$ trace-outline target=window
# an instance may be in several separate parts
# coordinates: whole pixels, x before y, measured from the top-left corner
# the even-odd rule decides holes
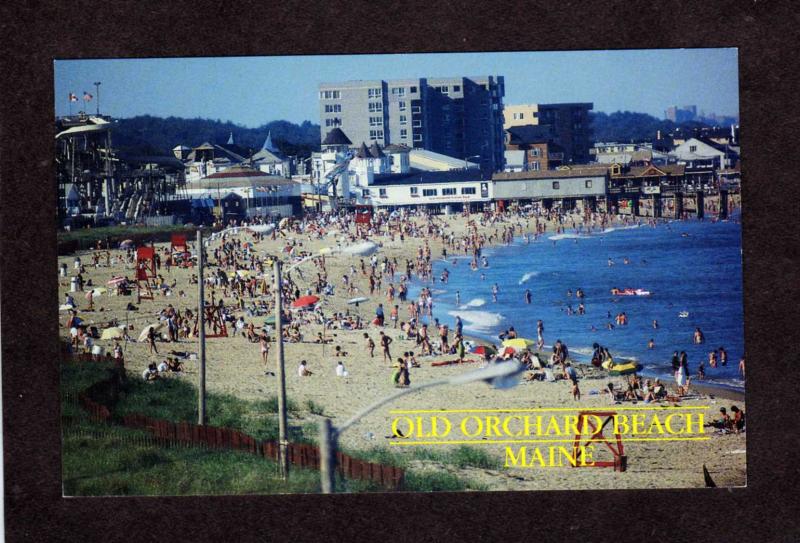
[[[418,197],[418,187],[412,187],[409,187],[411,197]]]
[[[383,130],[370,130],[369,132],[370,136],[370,140],[374,140],[381,139],[384,137],[383,132]]]
[[[552,181],[552,186],[553,190],[559,190],[560,188],[560,184],[558,181],[554,181],[553,183]]]
[[[418,91],[417,87],[415,86],[411,86],[410,88],[410,92],[413,93],[417,93]]]
[[[531,156],[538,157],[540,156],[540,149],[538,148],[534,148],[532,149],[531,150]]]
[[[400,129],[400,138],[403,139],[407,139],[407,129],[403,128],[404,129]]]
[[[382,126],[383,124],[383,117],[369,117],[369,126]]]
[[[406,102],[404,101],[399,101],[398,103],[399,111],[406,111]]]
[[[332,118],[330,118],[325,120],[326,127],[336,127],[341,126],[341,119],[336,117]]]
[[[325,112],[328,113],[336,113],[341,112],[341,104],[326,104],[325,107]]]
[[[320,98],[323,99],[339,99],[340,97],[340,91],[336,90],[328,90],[324,91],[320,91]]]
[[[513,119],[516,120],[520,120],[524,118],[524,113],[520,112],[516,113],[513,113]]]
[[[427,197],[436,196],[437,196],[437,189],[423,189],[423,196]]]
[[[380,88],[371,88],[373,89],[368,89],[368,97],[371,98],[378,98],[382,97],[382,89]]]
[[[421,112],[421,107],[419,106],[412,106],[412,110],[411,108],[412,114],[420,114]]]
[[[585,188],[592,188],[592,180],[585,180]]]
[[[453,92],[456,93],[460,92],[461,91],[461,87],[458,85],[454,85],[453,88]]]
[[[371,189],[362,189],[362,197],[365,198],[370,198],[371,195],[370,190]]]
[[[445,196],[456,195],[458,189],[454,188],[443,188],[442,191],[442,195]]]
[[[422,127],[422,121],[417,119],[412,121],[412,127],[418,128]]]
[[[422,140],[422,134],[414,134],[413,137],[413,141],[417,142],[421,142]]]
[[[464,195],[475,195],[476,193],[476,188],[474,187],[462,187],[461,190],[461,194]]]
[[[381,112],[383,109],[382,105],[383,106],[382,102],[370,102],[368,105],[369,112]]]
[[[405,115],[400,115],[399,118],[399,122],[402,126],[403,125],[407,124],[407,116]]]
[[[535,161],[530,163],[530,169],[533,171],[540,171],[540,163],[539,161]],[[556,188],[558,187],[553,187]]]
[[[697,150],[697,146],[695,145],[693,145],[689,147],[689,151],[693,153],[695,153]]]
[[[401,87],[396,87],[391,89],[392,96],[393,95],[395,95],[401,97],[405,96],[405,88]]]
[[[382,198],[386,198],[387,196],[387,189],[383,188],[380,188],[379,191],[379,197]]]

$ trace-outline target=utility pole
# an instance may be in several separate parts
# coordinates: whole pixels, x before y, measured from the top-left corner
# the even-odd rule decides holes
[[[274,262],[275,314],[275,320],[277,376],[279,382],[278,399],[279,425],[279,467],[281,478],[285,481],[288,477],[287,430],[286,395],[285,372],[282,331],[282,300],[281,277],[281,261],[276,257]]]
[[[331,420],[327,418],[320,419],[319,428],[320,460],[321,490],[323,494],[330,494],[334,492],[335,453],[338,448],[335,442],[336,436],[335,434],[336,430],[332,428]]]
[[[199,356],[198,408],[198,425],[205,425],[206,421],[206,370],[205,331],[204,312],[205,308],[204,293],[204,260],[202,240],[202,230],[197,230],[197,240],[199,300],[198,306]]]
[[[99,114],[100,96],[100,92],[99,87],[100,89],[101,82],[98,81],[93,83],[96,88],[96,114],[99,118],[100,112]]]

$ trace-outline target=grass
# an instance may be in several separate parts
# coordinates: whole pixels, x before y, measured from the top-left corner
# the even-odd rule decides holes
[[[462,445],[452,448],[448,447],[436,449],[417,447],[410,447],[404,450],[405,454],[401,454],[390,447],[377,447],[365,450],[348,452],[348,454],[359,457],[369,462],[387,464],[405,468],[415,461],[443,464],[463,469],[469,467],[498,470],[502,468],[502,462],[476,447]]]
[[[324,415],[324,407],[316,403],[312,400],[308,399],[305,403],[306,408],[310,413],[321,416]]]
[[[112,365],[105,363],[64,363],[62,367],[62,419],[65,423],[63,456],[64,490],[68,495],[161,495],[279,493],[319,492],[318,471],[294,469],[288,482],[277,480],[277,465],[270,460],[235,451],[218,451],[189,447],[163,447],[147,441],[150,433],[91,422],[74,400],[78,393],[109,376]],[[460,446],[453,449],[412,448],[402,454],[389,447],[344,451],[352,457],[371,462],[401,467],[406,470],[405,491],[434,491],[485,490],[482,486],[443,470],[442,466],[500,469],[500,463],[476,447]],[[197,392],[195,386],[179,377],[147,383],[129,373],[128,383],[113,410],[114,417],[135,413],[176,422],[197,421]],[[247,401],[228,394],[208,393],[207,398],[208,424],[240,430],[261,441],[276,441],[278,436],[277,397],[270,397],[256,401]],[[289,441],[316,444],[317,425],[312,422],[289,426]],[[337,490],[347,492],[384,491],[373,482],[338,479]],[[308,399],[304,406],[308,412],[318,415],[325,413],[322,406]],[[295,416],[302,414],[295,401],[287,400],[288,411]],[[442,465],[420,467],[411,465],[415,460]]]
[[[319,473],[314,470],[292,469],[286,483],[279,478],[277,463],[244,452],[209,450],[196,447],[164,447],[146,442],[147,432],[107,426],[83,421],[65,430],[63,442],[63,490],[65,495],[80,496],[123,495],[178,495],[312,493],[320,491]]]

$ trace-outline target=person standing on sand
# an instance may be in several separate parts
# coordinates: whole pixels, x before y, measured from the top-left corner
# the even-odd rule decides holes
[[[377,308],[376,309],[375,313],[376,317],[376,324],[380,326],[384,326],[384,319],[385,317],[382,303],[379,303]]]
[[[271,372],[268,371],[269,340],[269,338],[265,332],[262,332],[259,337],[260,348],[261,352],[261,357],[264,365],[265,375],[269,375]]]
[[[581,396],[578,384],[578,378],[576,370],[572,366],[568,361],[564,365],[564,377],[570,380],[572,384],[572,390],[573,400],[580,401]]]
[[[375,342],[369,337],[368,333],[364,333],[363,335],[365,340],[366,340],[366,346],[370,354],[370,358],[374,358],[374,356]]]
[[[382,331],[380,333],[380,339],[379,341],[382,348],[383,356],[383,361],[386,362],[386,361],[391,362],[390,345],[393,340],[389,337]]]
[[[147,336],[147,340],[149,352],[151,355],[154,351],[157,355],[158,353],[157,348],[155,342],[156,337],[156,333],[155,328],[151,326],[148,330]]]

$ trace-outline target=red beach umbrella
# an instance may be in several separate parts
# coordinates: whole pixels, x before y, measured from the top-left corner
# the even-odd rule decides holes
[[[316,296],[310,295],[306,295],[308,296],[303,296],[299,298],[292,302],[291,307],[296,308],[301,308],[305,307],[312,306],[318,302],[319,302],[320,298]]]

